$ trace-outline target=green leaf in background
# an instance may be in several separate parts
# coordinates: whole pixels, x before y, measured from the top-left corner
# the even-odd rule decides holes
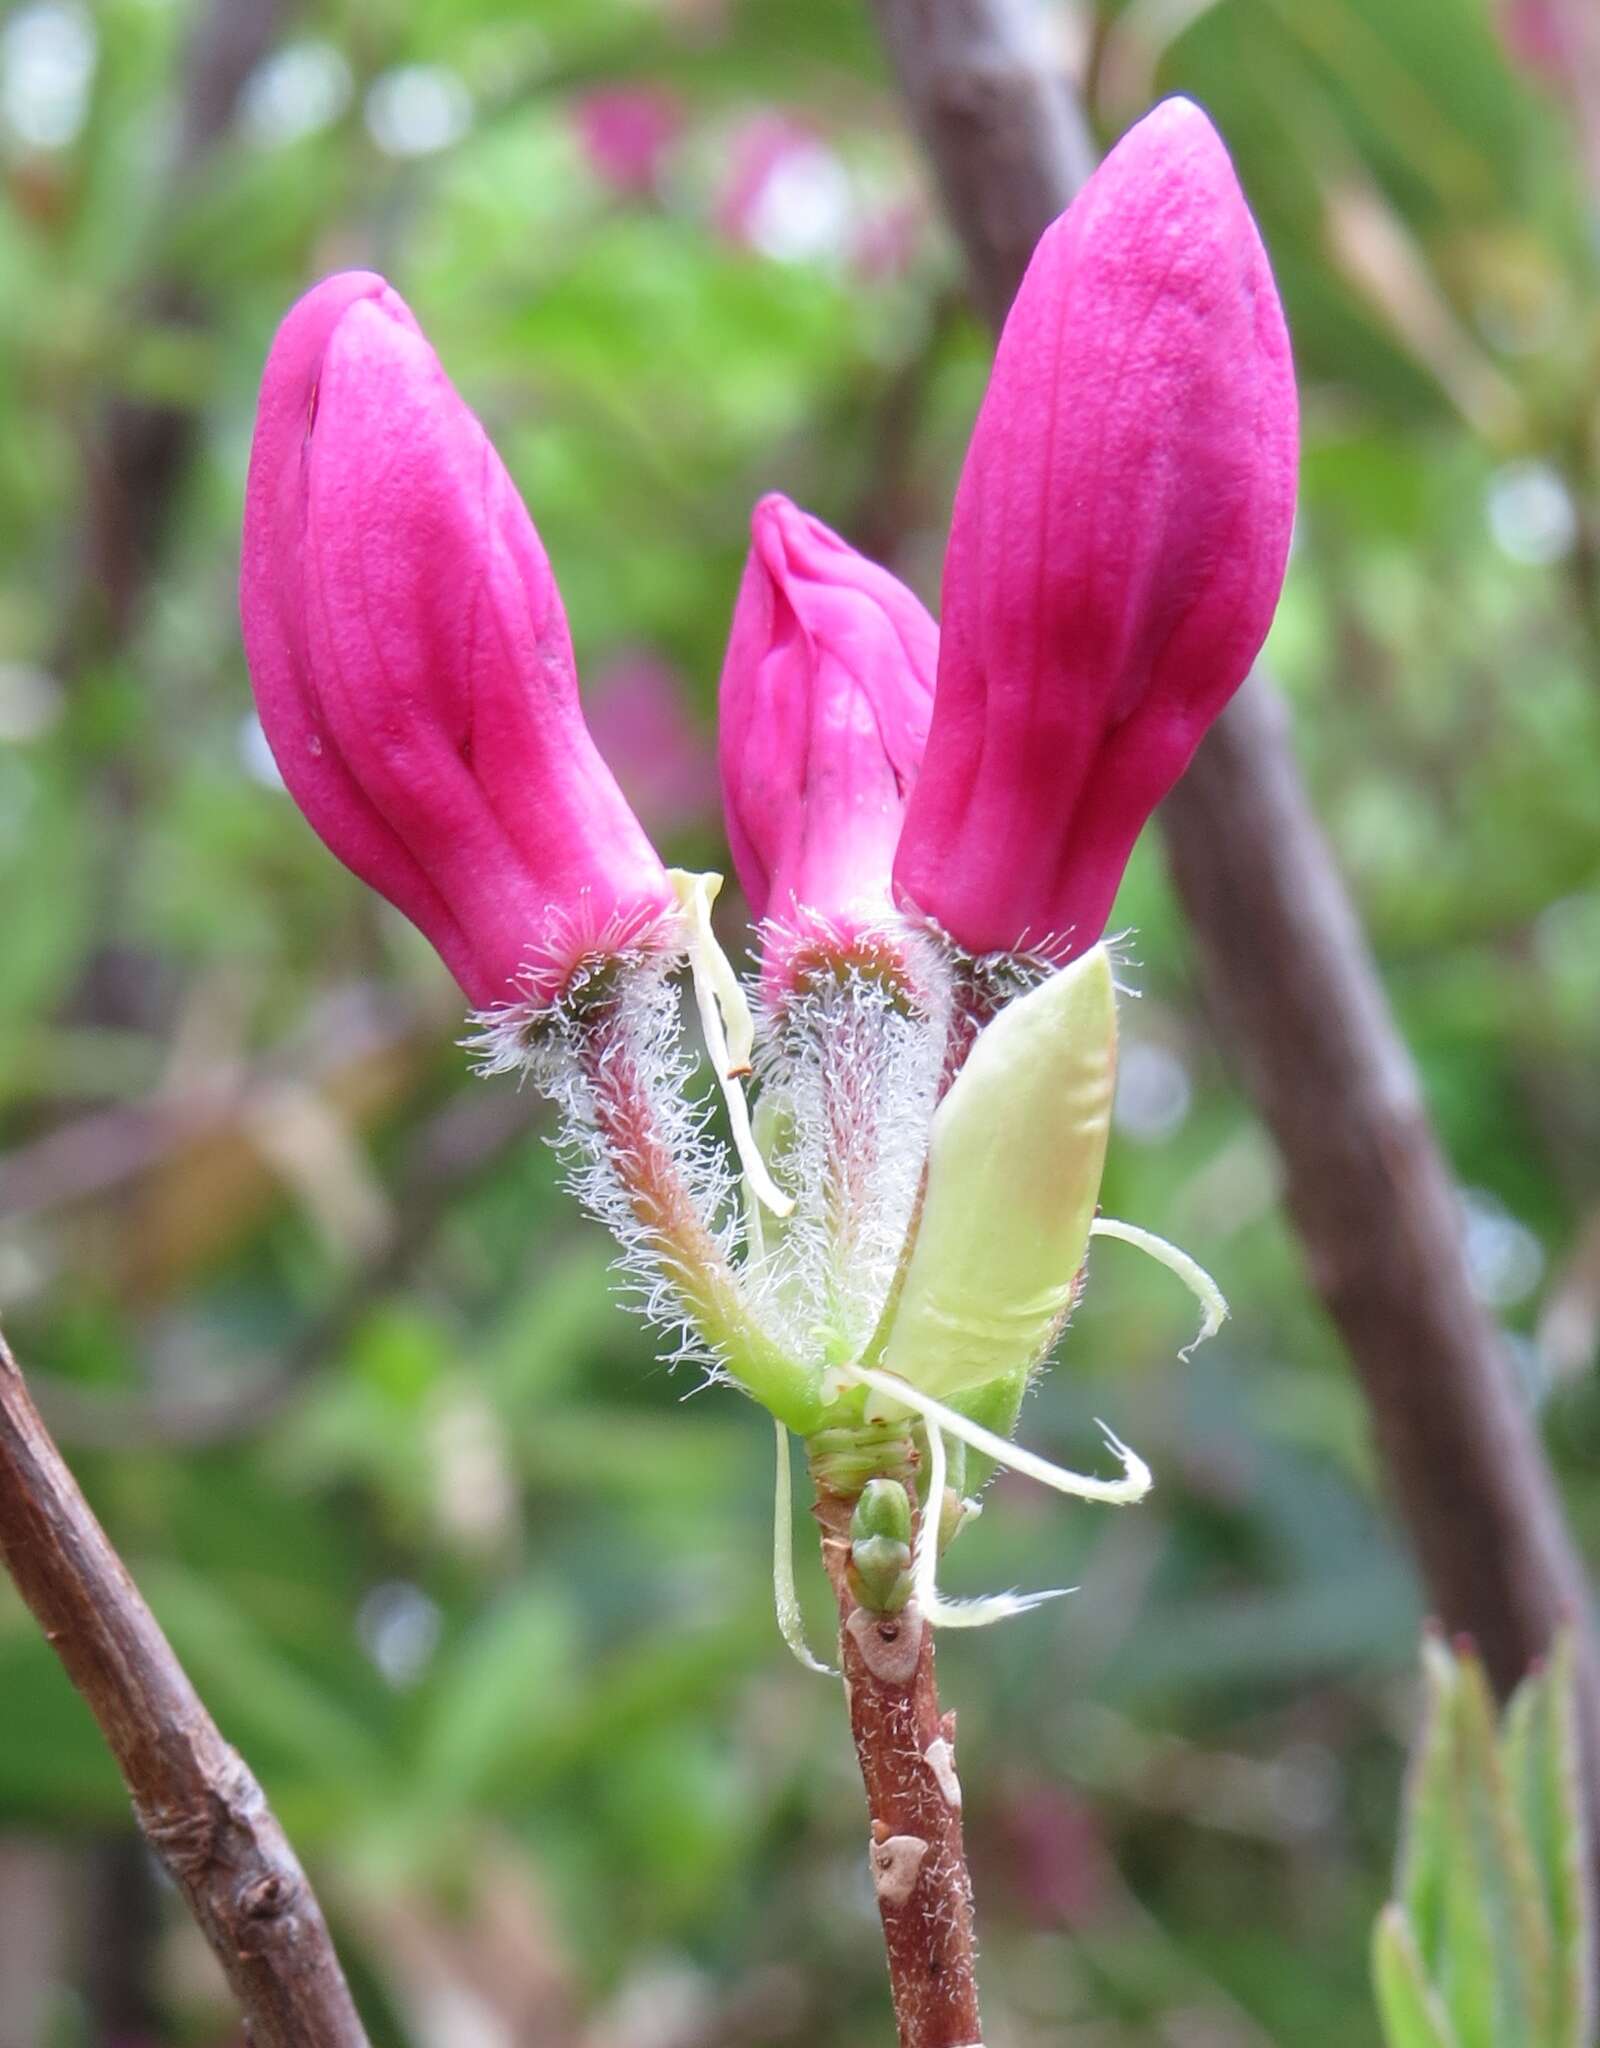
[[[1389,2048],[1458,2043],[1460,2048],[1583,2048],[1588,2036],[1591,1980],[1570,1644],[1563,1640],[1549,1667],[1527,1678],[1499,1726],[1485,1672],[1475,1653],[1430,1635],[1423,1642],[1424,1720],[1408,1782],[1395,1900],[1385,1908],[1375,1931],[1372,1972]]]
[[[1442,2002],[1426,1975],[1406,1914],[1397,1903],[1384,1907],[1375,1928],[1373,1951],[1374,1983],[1388,2048],[1456,2048],[1457,2038]]]
[[[1519,1687],[1507,1709],[1502,1742],[1509,1784],[1534,1858],[1553,1940],[1550,2039],[1561,2048],[1584,2048],[1592,2037],[1595,2016],[1592,1961],[1588,1947],[1590,1877],[1584,1837],[1579,1745],[1575,1711],[1574,1654],[1570,1636],[1561,1637],[1547,1669],[1535,1672]]]

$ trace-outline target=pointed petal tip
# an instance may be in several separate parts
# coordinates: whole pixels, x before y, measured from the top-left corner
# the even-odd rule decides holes
[[[1106,159],[1107,167],[1120,163],[1125,169],[1136,163],[1141,177],[1149,177],[1152,164],[1176,172],[1180,167],[1212,184],[1242,197],[1234,164],[1225,140],[1205,109],[1187,97],[1176,95],[1163,100],[1125,132]]]
[[[1181,143],[1188,148],[1212,148],[1226,156],[1226,145],[1207,112],[1198,102],[1183,95],[1172,95],[1160,101],[1124,134],[1122,141],[1126,142],[1137,136],[1146,143]]]
[[[334,272],[309,288],[292,306],[280,326],[280,337],[289,333],[315,331],[326,337],[354,307],[364,303],[381,304],[392,316],[410,321],[409,310],[385,277],[376,272],[361,270]]]
[[[775,581],[788,586],[790,579],[853,582],[863,568],[872,574],[876,567],[865,563],[847,541],[823,521],[781,493],[770,492],[758,501],[752,513],[752,550]]]
[[[791,565],[791,558],[810,538],[815,521],[782,492],[768,492],[758,499],[751,513],[752,553],[775,579],[781,580]]]
[[[263,376],[262,417],[269,434],[282,418],[293,419],[308,402],[335,338],[352,314],[371,307],[395,326],[420,336],[420,329],[405,302],[380,273],[360,270],[332,273],[301,295],[281,321],[273,340]]]
[[[781,521],[786,514],[793,513],[796,509],[790,499],[782,492],[772,491],[764,494],[756,500],[751,513],[751,531],[758,534],[764,527]]]

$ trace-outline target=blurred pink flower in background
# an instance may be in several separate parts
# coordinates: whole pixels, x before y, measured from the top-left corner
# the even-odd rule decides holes
[[[929,216],[925,202],[914,194],[888,198],[869,211],[864,211],[855,232],[849,253],[852,272],[872,284],[890,284],[911,272],[927,235]]]
[[[1579,41],[1564,0],[1497,0],[1493,15],[1501,44],[1513,65],[1542,84],[1569,90],[1572,68],[1580,58]]]
[[[1030,1782],[1015,1787],[1001,1805],[998,1824],[1007,1848],[1011,1878],[1024,1909],[1037,1925],[1085,1929],[1103,1923],[1122,1890],[1100,1819],[1087,1803],[1048,1783]]]
[[[780,111],[768,109],[748,117],[729,137],[724,173],[713,207],[714,226],[728,241],[780,261],[807,261],[846,255],[855,231],[855,205],[848,174],[838,155],[813,128]]]
[[[679,98],[665,88],[640,85],[620,85],[591,91],[573,104],[573,120],[586,160],[597,179],[621,196],[649,197],[659,190],[665,161],[683,133],[686,118]]]
[[[589,728],[628,801],[652,838],[659,842],[698,825],[713,812],[719,795],[713,736],[696,715],[681,674],[668,660],[646,647],[620,651],[604,664],[585,692]]]

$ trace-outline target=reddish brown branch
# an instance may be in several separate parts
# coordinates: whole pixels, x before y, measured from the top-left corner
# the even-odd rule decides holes
[[[46,1431],[9,1349],[0,1338],[0,1556],[55,1652],[92,1711],[127,1783],[139,1827],[183,1893],[247,2018],[255,2048],[366,2048],[366,2037],[349,1995],[317,1899],[252,1773],[222,1738]]]
[[[1586,1580],[1531,1418],[1515,1389],[1502,1335],[1472,1294],[1455,1191],[1368,948],[1293,759],[1284,710],[1267,682],[1255,677],[1219,722],[1162,812],[1174,878],[1196,936],[1223,1036],[1283,1159],[1287,1193],[1313,1284],[1344,1337],[1371,1410],[1391,1490],[1444,1623],[1475,1635],[1502,1693],[1543,1653],[1563,1618],[1578,1625],[1582,1708],[1592,1789],[1600,1764],[1600,1680]],[[875,11],[918,129],[930,152],[983,309],[999,324],[1039,234],[1075,194],[1089,159],[1073,92],[1041,46],[1040,11],[1028,0],[874,0]]]
[[[869,1860],[884,1933],[900,2048],[981,2048],[971,1890],[963,1841],[960,1789],[955,1767],[955,1716],[939,1712],[932,1630],[924,1626],[913,1601],[895,1615],[876,1614],[857,1604],[846,1577],[852,1502],[821,1488],[814,1511],[822,1531],[823,1557],[839,1603],[841,1664],[870,1818]]]

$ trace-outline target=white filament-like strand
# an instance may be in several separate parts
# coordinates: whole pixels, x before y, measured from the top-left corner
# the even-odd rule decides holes
[[[1103,1236],[1128,1243],[1163,1265],[1187,1286],[1201,1306],[1202,1322],[1197,1336],[1179,1351],[1178,1357],[1186,1362],[1200,1344],[1215,1335],[1230,1313],[1226,1300],[1214,1279],[1189,1255],[1159,1236],[1134,1225],[1098,1216],[1091,1225],[1091,1236]]]
[[[783,1639],[798,1661],[809,1671],[829,1678],[839,1675],[836,1670],[815,1658],[807,1643],[797,1594],[794,1565],[792,1491],[788,1434],[783,1424],[774,1418],[777,1454],[775,1494],[773,1572],[776,1615]]]
[[[758,1199],[781,1218],[793,1213],[794,1203],[774,1183],[754,1138],[741,1080],[749,1069],[755,1026],[743,990],[712,929],[709,912],[722,883],[721,875],[672,870],[668,872],[686,916],[689,958],[697,1007],[708,1051],[727,1106],[734,1144],[747,1182]]]
[[[968,1600],[945,1600],[937,1591],[940,1528],[948,1464],[940,1425],[930,1419],[925,1425],[930,1460],[927,1495],[919,1528],[913,1568],[913,1590],[919,1611],[926,1622],[935,1627],[976,1627],[989,1625],[1027,1611],[1076,1589],[1060,1588],[1025,1594],[1015,1591]]]
[[[898,1376],[877,1368],[854,1364],[841,1368],[841,1377],[862,1384],[921,1415],[926,1422],[955,1437],[1002,1465],[1066,1495],[1107,1504],[1132,1504],[1147,1495],[1154,1481],[1147,1465],[1101,1420],[1096,1424],[1123,1465],[1123,1476],[1115,1481],[1070,1472],[979,1425]]]

